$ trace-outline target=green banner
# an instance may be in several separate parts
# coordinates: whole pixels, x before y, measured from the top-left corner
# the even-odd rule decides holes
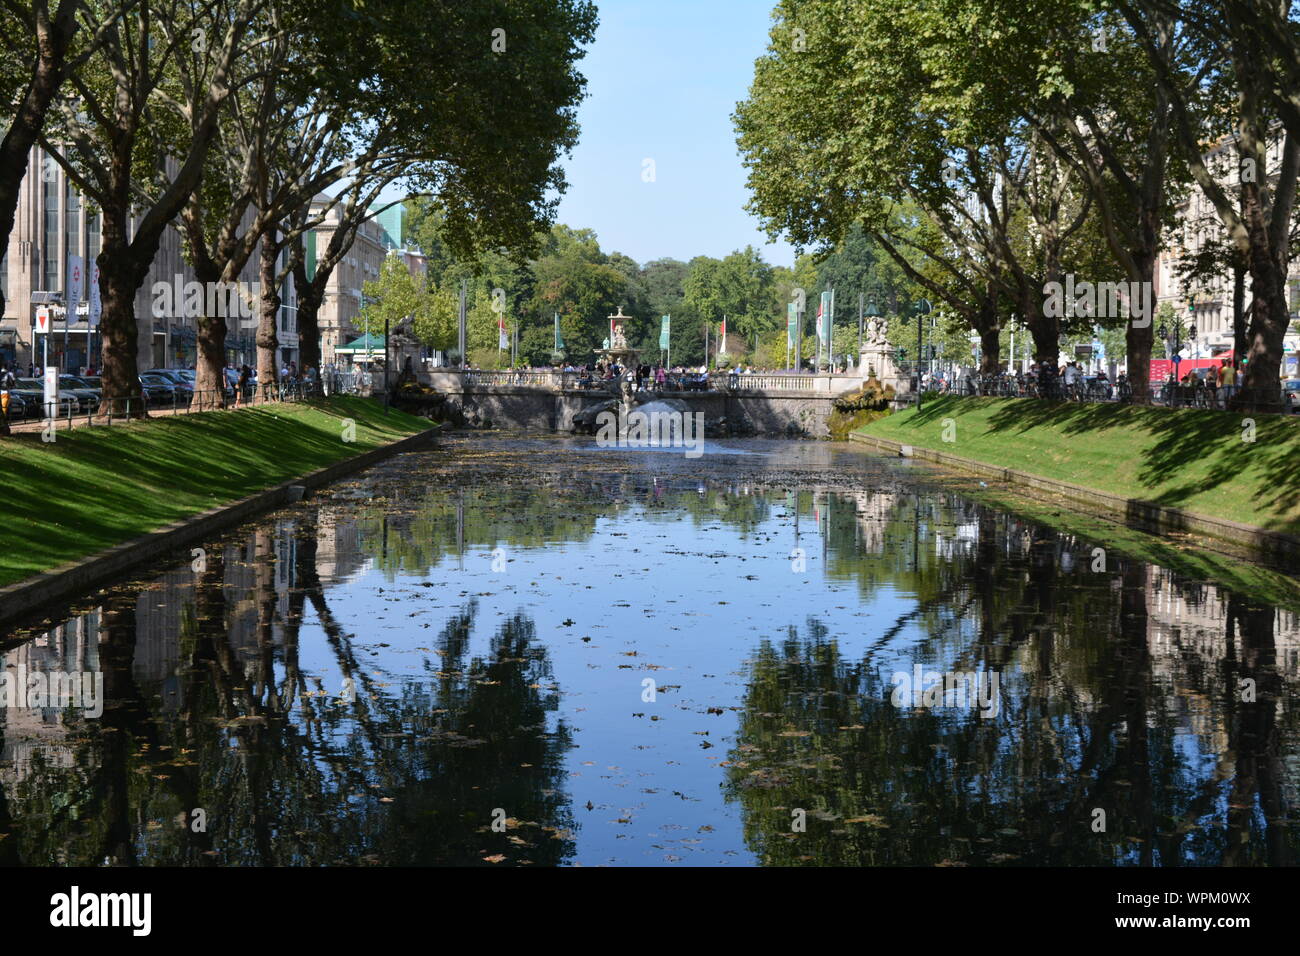
[[[787,307],[787,344],[788,348],[794,348],[796,345],[797,331],[797,310],[796,303],[790,302]]]
[[[559,313],[554,313],[554,337],[555,341],[554,350],[558,352],[564,349],[564,343],[561,334]]]
[[[665,350],[669,348],[670,336],[670,315],[662,316],[661,332],[659,340],[659,348]]]

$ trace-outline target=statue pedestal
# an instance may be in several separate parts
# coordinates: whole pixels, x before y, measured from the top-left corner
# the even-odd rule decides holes
[[[882,385],[893,385],[896,391],[900,394],[909,390],[910,378],[900,375],[894,360],[894,349],[886,344],[868,344],[863,346],[859,356],[859,372],[864,383],[873,373]]]

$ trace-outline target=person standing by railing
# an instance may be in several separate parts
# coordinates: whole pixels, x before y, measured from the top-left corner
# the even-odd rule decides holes
[[[1221,407],[1226,409],[1230,400],[1236,391],[1236,368],[1225,358],[1217,372],[1217,380],[1219,388],[1219,399]]]
[[[15,383],[15,376],[13,371],[6,363],[0,366],[0,434],[8,435],[10,431],[8,421],[11,398],[10,391]]]

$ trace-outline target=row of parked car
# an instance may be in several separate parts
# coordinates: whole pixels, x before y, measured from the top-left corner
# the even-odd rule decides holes
[[[187,369],[148,369],[138,375],[146,405],[154,407],[188,407],[194,396],[195,372]],[[59,377],[58,417],[91,413],[98,409],[102,396],[102,382],[100,376],[77,376],[62,373]],[[24,377],[16,380],[14,388],[10,390],[10,420],[17,420],[44,417],[44,381],[39,378]],[[232,399],[238,382],[237,372],[227,369],[226,399]],[[248,386],[256,388],[255,378]]]

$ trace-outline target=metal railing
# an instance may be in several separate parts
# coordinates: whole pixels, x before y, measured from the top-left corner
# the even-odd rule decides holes
[[[1134,403],[1139,397],[1126,381],[1113,382],[1089,379],[1067,383],[1059,376],[1038,380],[1004,375],[968,376],[956,382],[945,382],[941,387],[930,389],[941,394],[1043,399],[1052,401],[1086,403]],[[1211,410],[1229,410],[1244,406],[1257,407],[1267,403],[1268,396],[1257,396],[1243,385],[1209,385],[1199,381],[1194,384],[1163,382],[1147,386],[1144,403],[1173,408],[1197,408]],[[1294,410],[1283,398],[1283,411]]]
[[[151,416],[180,415],[274,403],[297,402],[324,395],[324,389],[316,382],[290,380],[264,385],[247,384],[243,387],[194,391],[178,388],[165,392],[157,389],[143,390],[139,395],[110,399],[62,400],[50,403],[26,401],[14,402],[13,393],[6,422],[11,430],[32,431],[49,429],[67,430],[77,426],[111,426],[139,418],[145,413]]]

